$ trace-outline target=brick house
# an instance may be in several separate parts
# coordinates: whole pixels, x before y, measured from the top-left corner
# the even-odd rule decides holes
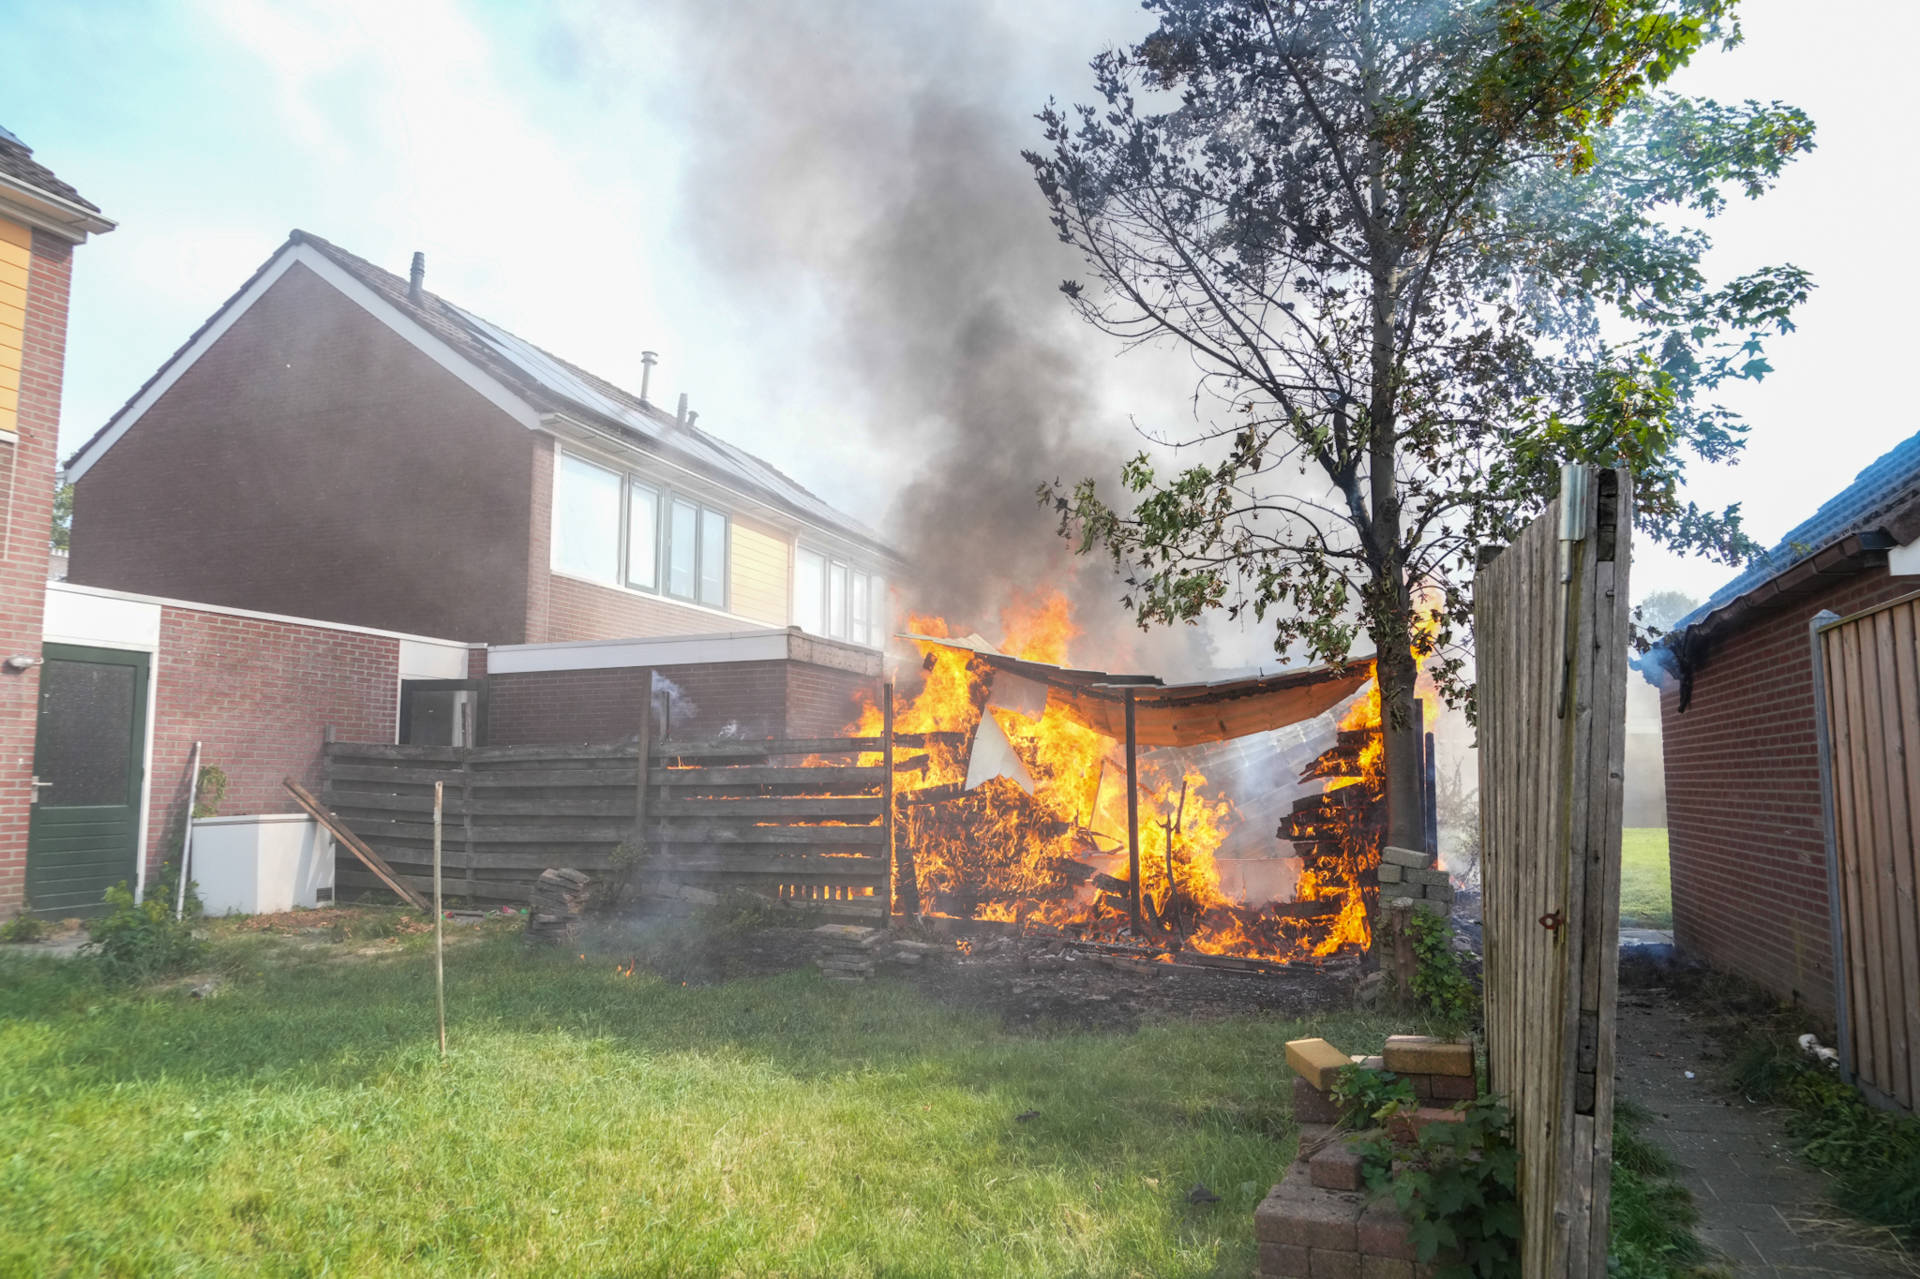
[[[0,490],[6,494],[5,523],[0,533],[0,917],[15,913],[22,902],[34,781],[34,747],[41,680],[39,664],[55,478],[72,250],[92,235],[111,231],[115,223],[34,157],[31,149],[0,127],[0,472]]]
[[[684,690],[698,665],[776,664],[732,685],[756,689],[751,726],[781,733],[796,702],[809,729],[846,722],[856,692],[877,680],[897,558],[870,528],[833,508],[769,464],[698,427],[695,413],[662,409],[553,355],[426,290],[420,257],[405,279],[297,230],[67,463],[76,494],[68,582],[415,634],[452,636],[494,647],[471,673],[503,713],[486,717],[488,741],[590,739],[601,731],[560,710],[563,703],[595,710],[609,680],[628,711],[651,695],[654,668]],[[543,720],[525,711],[532,675],[553,709]],[[624,675],[611,675],[606,640],[641,641],[618,652]],[[713,689],[687,701],[714,707],[727,700]],[[716,728],[742,720],[709,712]]]
[[[1675,937],[1678,947],[1717,968],[1740,974],[1824,1016],[1835,1010],[1827,869],[1809,627],[1823,609],[1842,617],[1920,591],[1920,436],[1916,434],[1867,467],[1849,486],[1680,622],[1640,666],[1660,687]]]

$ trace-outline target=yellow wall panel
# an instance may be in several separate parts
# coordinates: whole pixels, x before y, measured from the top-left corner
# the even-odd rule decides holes
[[[31,258],[31,233],[28,227],[0,218],[0,431],[17,431],[17,411],[27,287]]]
[[[735,518],[733,522],[730,564],[730,611],[735,615],[774,626],[788,625],[788,541],[771,530]]]

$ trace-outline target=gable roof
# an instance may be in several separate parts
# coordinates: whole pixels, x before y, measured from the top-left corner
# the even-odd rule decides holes
[[[76,476],[107,450],[151,399],[243,310],[284,257],[306,249],[372,296],[369,300],[422,330],[436,348],[526,406],[534,415],[559,414],[598,428],[797,517],[893,555],[878,532],[837,509],[764,460],[678,418],[425,289],[417,302],[411,297],[407,281],[315,235],[296,229],[282,247],[67,461]]]
[[[1775,581],[1795,567],[1832,551],[1850,538],[1868,535],[1867,541],[1882,541],[1881,533],[1902,544],[1920,530],[1908,527],[1920,508],[1920,433],[1915,433],[1862,470],[1852,484],[1821,505],[1813,515],[1789,531],[1775,546],[1755,557],[1742,572],[1714,592],[1707,601],[1674,624],[1672,635],[1707,622],[1712,616]]]
[[[30,221],[69,240],[83,241],[88,233],[102,233],[112,230],[115,224],[103,216],[99,208],[34,158],[32,149],[11,132],[0,127],[0,200],[19,207],[21,213]]]

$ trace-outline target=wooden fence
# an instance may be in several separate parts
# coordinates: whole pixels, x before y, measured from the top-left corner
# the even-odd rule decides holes
[[[1625,693],[1628,648],[1628,581],[1631,492],[1624,472],[1601,470],[1569,475],[1558,500],[1508,548],[1483,564],[1476,580],[1475,634],[1486,963],[1485,990],[1490,1083],[1513,1107],[1519,1152],[1524,1274],[1598,1279],[1607,1273]]]
[[[1844,1068],[1875,1100],[1913,1111],[1920,1096],[1920,906],[1916,906],[1916,884],[1920,882],[1920,596],[1911,596],[1841,620],[1826,612],[1813,621],[1814,671],[1828,842],[1829,885],[1840,1045]]]
[[[328,743],[324,802],[411,887],[430,891],[433,782],[444,783],[443,859],[448,893],[482,904],[525,904],[531,884],[545,868],[571,866],[599,877],[626,876],[643,896],[746,890],[776,901],[817,907],[830,918],[883,919],[888,906],[891,825],[885,799],[889,748],[882,738],[653,743],[644,758],[638,746],[524,746],[467,748]],[[360,863],[343,857],[336,864],[336,883],[343,894],[382,887]],[[882,758],[882,765],[861,764],[861,756]]]

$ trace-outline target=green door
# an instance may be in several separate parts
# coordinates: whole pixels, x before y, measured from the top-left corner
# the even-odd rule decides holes
[[[41,672],[35,762],[35,801],[31,810],[26,889],[33,913],[53,917],[85,916],[102,911],[104,891],[119,882],[135,883],[144,767],[148,655],[117,650],[46,644]]]

